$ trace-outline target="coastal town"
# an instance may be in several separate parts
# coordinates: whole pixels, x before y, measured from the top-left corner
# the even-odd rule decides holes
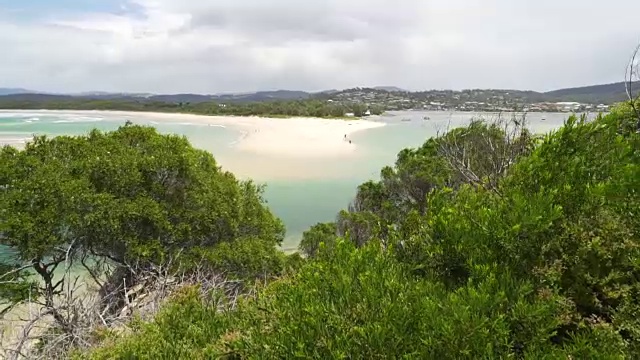
[[[606,112],[610,109],[608,104],[571,101],[555,101],[538,93],[528,91],[484,90],[466,90],[460,91],[444,90],[440,91],[436,90],[419,92],[395,91],[367,88],[356,88],[329,93],[325,93],[319,96],[329,102],[344,103],[364,103],[372,107],[377,107],[392,111],[397,110],[461,111],[469,111],[474,112],[485,111],[489,112],[502,111],[552,112]]]

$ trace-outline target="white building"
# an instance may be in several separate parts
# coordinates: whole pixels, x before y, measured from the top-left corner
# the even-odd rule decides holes
[[[580,109],[582,105],[583,104],[581,104],[577,102],[557,102],[556,105],[558,109],[558,110],[565,111],[576,111]]]

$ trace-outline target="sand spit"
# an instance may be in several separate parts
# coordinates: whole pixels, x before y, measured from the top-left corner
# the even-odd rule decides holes
[[[162,122],[192,124],[202,124],[227,127],[240,131],[241,135],[233,145],[238,151],[266,156],[299,158],[320,157],[339,157],[347,155],[355,150],[356,145],[348,141],[351,134],[357,131],[380,127],[385,124],[373,121],[356,119],[350,120],[311,118],[276,118],[225,116],[209,116],[186,114],[114,111],[83,111],[63,110],[59,111],[47,110],[4,111],[0,109],[0,115],[15,114],[22,116],[69,116],[109,120],[129,120],[133,122],[158,123]]]

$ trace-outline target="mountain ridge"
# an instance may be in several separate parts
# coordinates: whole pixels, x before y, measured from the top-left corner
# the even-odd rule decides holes
[[[309,92],[297,90],[281,90],[249,92],[245,93],[208,94],[186,93],[166,94],[111,92],[94,91],[71,94],[39,92],[20,88],[0,88],[0,98],[19,101],[45,101],[71,99],[76,98],[102,100],[110,100],[151,101],[177,103],[196,103],[212,101],[223,102],[252,102],[292,100],[303,100],[313,98],[330,98],[336,94],[369,90],[381,92],[404,93],[408,95],[449,92],[452,94],[472,91],[499,93],[520,97],[531,102],[558,101],[573,101],[578,102],[612,104],[626,99],[626,88],[624,82],[613,83],[560,89],[543,92],[529,90],[497,89],[439,90],[409,91],[393,86],[378,86],[370,88],[363,87],[340,90],[328,90],[317,92]],[[640,82],[635,82],[632,87],[635,92],[640,92]]]

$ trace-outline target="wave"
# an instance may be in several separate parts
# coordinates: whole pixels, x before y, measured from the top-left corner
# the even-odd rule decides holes
[[[68,118],[52,121],[52,123],[82,123],[101,122],[105,120],[102,118],[82,117],[78,117],[76,118],[72,118],[70,119]]]
[[[0,118],[21,119],[27,119],[31,120],[36,121],[42,120],[42,118],[60,117],[59,115],[46,113],[32,112],[12,112],[4,111],[0,110]]]
[[[175,125],[190,126],[195,126],[200,125],[202,124],[191,123],[185,122],[187,123],[175,123]]]
[[[191,126],[203,126],[207,125],[210,127],[216,127],[225,128],[227,127],[223,125],[213,124],[191,123],[187,122],[178,123],[174,122],[165,122],[161,124],[164,125],[170,125]],[[153,121],[149,120],[148,123],[152,125],[159,125],[162,123],[155,121]]]
[[[23,113],[2,112],[1,112],[0,113],[0,117],[3,118],[20,118],[31,117],[35,116],[35,114]]]
[[[215,127],[226,128],[226,126],[217,124],[198,123],[184,122],[166,122],[162,124],[165,125],[185,126],[197,126],[202,127],[206,126],[211,127]],[[154,123],[157,124],[159,123]]]

